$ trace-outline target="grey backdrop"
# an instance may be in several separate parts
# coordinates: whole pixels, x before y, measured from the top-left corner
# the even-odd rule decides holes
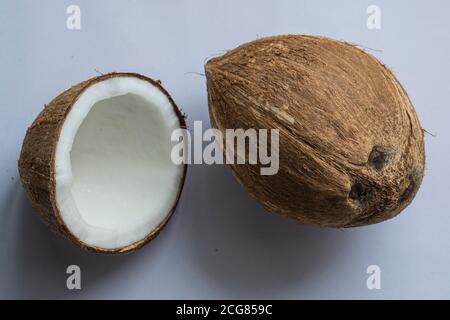
[[[186,0],[182,1],[15,1],[0,0],[0,131],[0,298],[365,298],[450,298],[449,138],[450,64],[449,54],[450,30],[448,19],[450,5],[449,1],[299,1]],[[18,180],[17,160],[26,129],[45,104],[61,91],[100,72],[121,71],[138,72],[160,80],[187,115],[190,125],[195,120],[208,121],[205,78],[188,72],[202,72],[205,59],[258,37],[286,33],[302,33],[327,36],[360,44],[392,68],[408,92],[417,110],[423,127],[437,136],[426,135],[427,169],[423,184],[413,204],[395,219],[378,225],[348,230],[319,229],[300,225],[268,213],[247,196],[225,166],[190,165],[181,202],[173,219],[157,239],[136,253],[124,256],[103,256],[87,253],[51,233],[30,207]],[[66,266],[77,263],[82,268],[82,288],[79,292],[66,290]],[[71,31],[66,28],[66,7],[71,4],[80,5],[82,17],[81,30]],[[366,267],[375,263],[381,267],[381,290],[367,290]],[[368,30],[366,9],[371,3],[381,7],[382,30]]]

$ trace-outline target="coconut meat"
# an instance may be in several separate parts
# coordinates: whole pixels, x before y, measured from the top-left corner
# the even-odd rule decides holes
[[[56,201],[61,218],[71,233],[83,243],[105,249],[115,249],[125,247],[143,239],[157,229],[168,217],[177,200],[184,173],[184,165],[177,165],[172,162],[170,157],[172,145],[170,138],[172,131],[180,127],[180,121],[168,97],[156,86],[147,81],[132,77],[116,77],[91,85],[81,94],[70,110],[62,127],[56,151],[55,160]]]

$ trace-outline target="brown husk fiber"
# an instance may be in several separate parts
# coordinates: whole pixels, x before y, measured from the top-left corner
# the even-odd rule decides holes
[[[350,227],[372,224],[394,217],[412,201],[423,179],[425,158],[423,132],[415,111],[405,91],[390,70],[372,56],[352,45],[322,37],[294,35],[263,38],[243,45],[219,57],[211,59],[205,66],[207,81],[210,118],[213,126],[223,131],[228,128],[279,129],[279,156],[280,168],[278,174],[271,176],[260,176],[260,165],[230,165],[233,173],[246,190],[268,210],[294,219],[302,223],[330,227]]]
[[[52,100],[41,112],[27,131],[23,144],[19,162],[19,171],[22,183],[34,209],[39,213],[42,218],[55,232],[72,241],[81,247],[88,250],[101,253],[124,253],[138,249],[154,238],[165,225],[171,216],[178,202],[184,182],[187,167],[185,164],[183,178],[179,187],[177,199],[172,209],[167,215],[166,219],[153,231],[143,239],[125,247],[114,249],[105,249],[85,244],[75,237],[69,230],[62,219],[56,202],[55,161],[55,153],[61,129],[66,117],[77,99],[87,88],[96,83],[115,77],[135,77],[149,82],[160,89],[169,99],[180,121],[180,128],[186,128],[184,116],[179,110],[172,99],[159,82],[138,74],[130,73],[109,73],[82,82],[65,91]]]

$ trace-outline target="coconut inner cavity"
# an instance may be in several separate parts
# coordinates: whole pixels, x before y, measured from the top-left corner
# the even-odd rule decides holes
[[[144,80],[126,77],[109,79],[89,87],[79,98],[72,108],[63,126],[56,156],[56,188],[59,211],[67,227],[83,242],[104,248],[115,248],[125,246],[143,239],[159,226],[168,216],[176,202],[183,173],[183,166],[173,164],[170,157],[172,144],[170,138],[172,131],[179,128],[179,120],[168,98],[156,87]]]

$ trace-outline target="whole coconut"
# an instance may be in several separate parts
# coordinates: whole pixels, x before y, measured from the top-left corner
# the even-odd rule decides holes
[[[372,56],[352,45],[322,37],[294,35],[263,38],[243,45],[219,57],[211,59],[205,66],[207,81],[209,109],[212,126],[223,131],[227,129],[279,129],[279,172],[274,175],[260,175],[259,165],[243,164],[232,164],[231,169],[244,188],[268,210],[297,220],[301,223],[332,227],[351,227],[377,223],[395,216],[412,201],[423,179],[425,158],[423,132],[417,116],[405,90],[390,71]]]

